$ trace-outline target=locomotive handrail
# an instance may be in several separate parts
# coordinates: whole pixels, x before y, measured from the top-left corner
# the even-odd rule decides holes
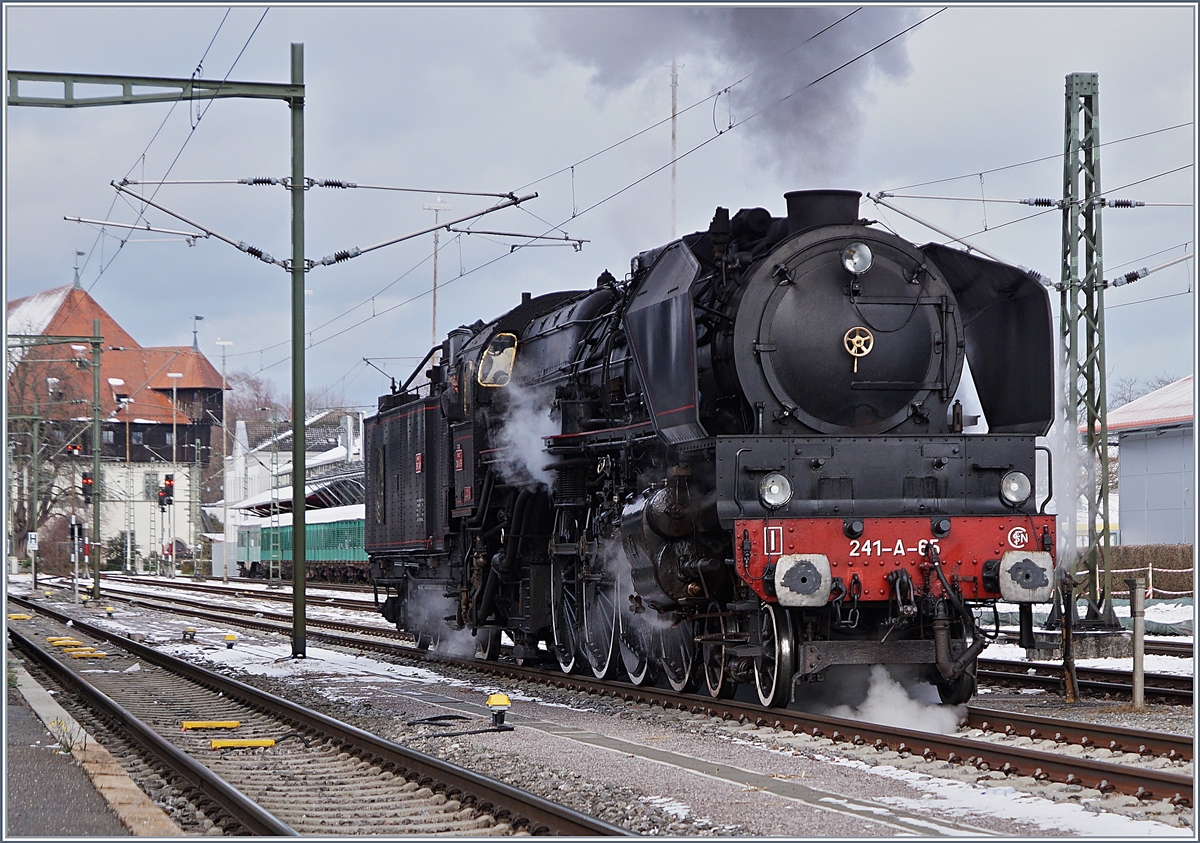
[[[406,391],[409,386],[416,378],[425,364],[431,359],[433,355],[441,349],[441,344],[432,347],[417,365],[413,372],[400,388],[400,392]]]
[[[1047,458],[1047,496],[1040,506],[1038,512],[1042,515],[1046,515],[1045,510],[1053,496],[1053,479],[1052,452],[1047,446],[1035,446],[1035,451],[1045,451]]]

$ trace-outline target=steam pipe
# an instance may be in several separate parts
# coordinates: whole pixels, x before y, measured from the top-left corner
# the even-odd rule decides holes
[[[466,527],[474,529],[480,526],[486,513],[494,480],[494,472],[489,469],[486,473],[478,501],[476,511],[466,521]]]
[[[510,571],[515,560],[521,537],[524,532],[529,499],[532,494],[528,489],[524,489],[519,493],[514,506],[514,514],[510,522],[513,528],[508,537],[508,543],[503,558],[497,566],[497,559],[501,556],[499,552],[492,558],[487,577],[474,599],[475,608],[474,624],[477,628],[492,613],[495,596],[499,587],[501,574]]]
[[[952,680],[960,676],[989,643],[978,631],[974,619],[969,610],[953,591],[940,568],[940,563],[936,556],[931,561],[933,569],[947,596],[946,600],[937,603],[933,625],[936,663],[939,671],[945,679]],[[945,602],[951,602],[962,619],[965,629],[972,629],[973,643],[955,660],[951,660],[949,633],[950,622]]]

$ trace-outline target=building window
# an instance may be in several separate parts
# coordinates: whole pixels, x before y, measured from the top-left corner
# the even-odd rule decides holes
[[[103,430],[102,433],[102,440],[104,444],[114,444],[114,430]]]
[[[147,500],[157,500],[157,493],[159,484],[157,472],[148,472],[144,474],[144,495]]]
[[[166,446],[170,446],[174,444],[174,434],[170,431],[166,431],[164,434],[164,443]]]
[[[131,444],[140,446],[144,444],[144,431],[131,431]]]

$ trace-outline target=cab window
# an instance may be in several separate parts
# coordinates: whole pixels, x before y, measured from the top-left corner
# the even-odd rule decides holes
[[[491,340],[480,361],[477,382],[483,386],[497,387],[506,385],[511,378],[515,357],[517,337],[510,333],[500,333]]]

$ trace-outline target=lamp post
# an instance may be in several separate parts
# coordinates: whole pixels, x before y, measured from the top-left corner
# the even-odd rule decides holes
[[[125,556],[124,571],[129,572],[131,565],[131,510],[133,498],[133,483],[129,453],[129,435],[128,396],[124,397],[117,395],[118,407],[114,412],[113,419],[119,409],[124,409],[126,413],[126,441],[125,445],[126,457],[126,519],[125,542]],[[107,380],[115,395],[117,388],[125,385],[125,380],[113,377]]]
[[[177,387],[178,379],[182,378],[182,373],[167,372],[167,377],[171,379],[172,387],[172,478],[176,476],[177,470]],[[173,577],[175,573],[175,539],[176,531],[173,489],[170,503],[169,525],[170,529],[170,567],[169,576]]]
[[[222,355],[222,366],[221,370],[222,382],[222,415],[221,419],[222,433],[222,467],[223,525],[224,540],[222,544],[222,582],[228,584],[228,565],[227,552],[229,540],[228,521],[228,494],[227,471],[228,448],[225,395],[227,389],[226,376],[226,349],[233,344],[232,341],[224,341],[217,339],[216,344],[221,347]]]
[[[439,244],[439,229],[435,229],[434,234],[432,303],[432,346],[438,345],[437,327],[436,323],[437,315],[438,254]],[[423,205],[424,210],[433,210],[435,214],[435,226],[439,222],[438,216],[441,210],[450,210],[452,206],[443,202],[439,196],[438,201],[434,203],[428,203]]]

